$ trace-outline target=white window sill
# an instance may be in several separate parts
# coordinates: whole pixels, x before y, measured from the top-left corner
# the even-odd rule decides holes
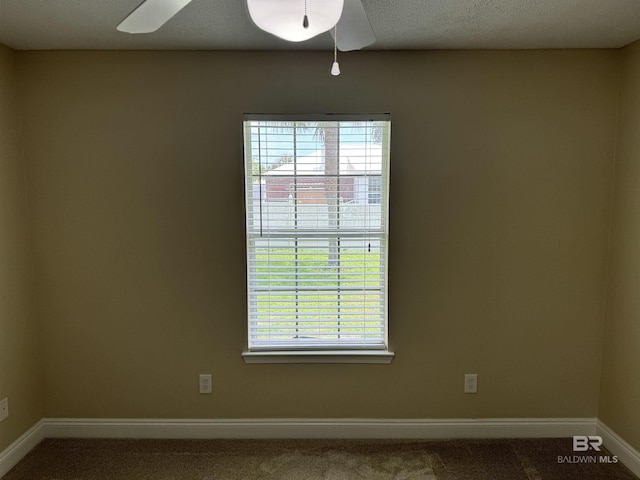
[[[317,351],[246,351],[241,354],[246,364],[267,363],[334,363],[351,364],[355,363],[372,364],[389,364],[393,360],[395,353],[384,350],[335,350]]]

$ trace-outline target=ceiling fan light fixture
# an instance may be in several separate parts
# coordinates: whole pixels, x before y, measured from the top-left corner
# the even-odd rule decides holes
[[[253,21],[260,29],[290,42],[300,42],[312,38],[333,28],[341,17],[345,0],[246,0],[250,16]]]

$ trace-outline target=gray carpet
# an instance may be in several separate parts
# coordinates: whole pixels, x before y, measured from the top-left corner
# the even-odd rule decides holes
[[[473,480],[477,479],[508,480],[631,480],[637,478],[620,463],[602,463],[599,458],[611,455],[604,450],[596,455],[597,463],[582,463],[594,459],[593,453],[579,454],[587,460],[578,460],[572,449],[572,439],[465,440],[438,441],[292,440],[136,440],[88,439],[46,439],[5,476],[3,480],[176,480],[180,479],[199,480],[387,480]],[[560,464],[558,457],[565,457]]]

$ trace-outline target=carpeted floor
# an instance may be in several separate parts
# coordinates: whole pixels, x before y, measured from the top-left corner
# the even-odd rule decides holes
[[[604,459],[615,460],[608,451],[578,454],[572,452],[572,438],[559,439],[414,441],[328,440],[126,440],[99,439],[46,439],[5,476],[2,480],[177,480],[181,479],[198,480],[387,480],[478,480],[633,480],[638,479],[620,463],[605,463]]]

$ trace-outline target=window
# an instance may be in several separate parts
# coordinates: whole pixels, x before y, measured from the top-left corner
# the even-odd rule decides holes
[[[381,184],[382,178],[377,176],[369,177],[368,188],[368,199],[369,203],[373,203],[378,204],[381,202]]]
[[[390,123],[389,115],[326,115],[318,116],[244,115],[245,153],[248,304],[248,351],[243,354],[246,361],[352,361],[389,362],[393,355],[388,349],[387,304],[388,190]]]

